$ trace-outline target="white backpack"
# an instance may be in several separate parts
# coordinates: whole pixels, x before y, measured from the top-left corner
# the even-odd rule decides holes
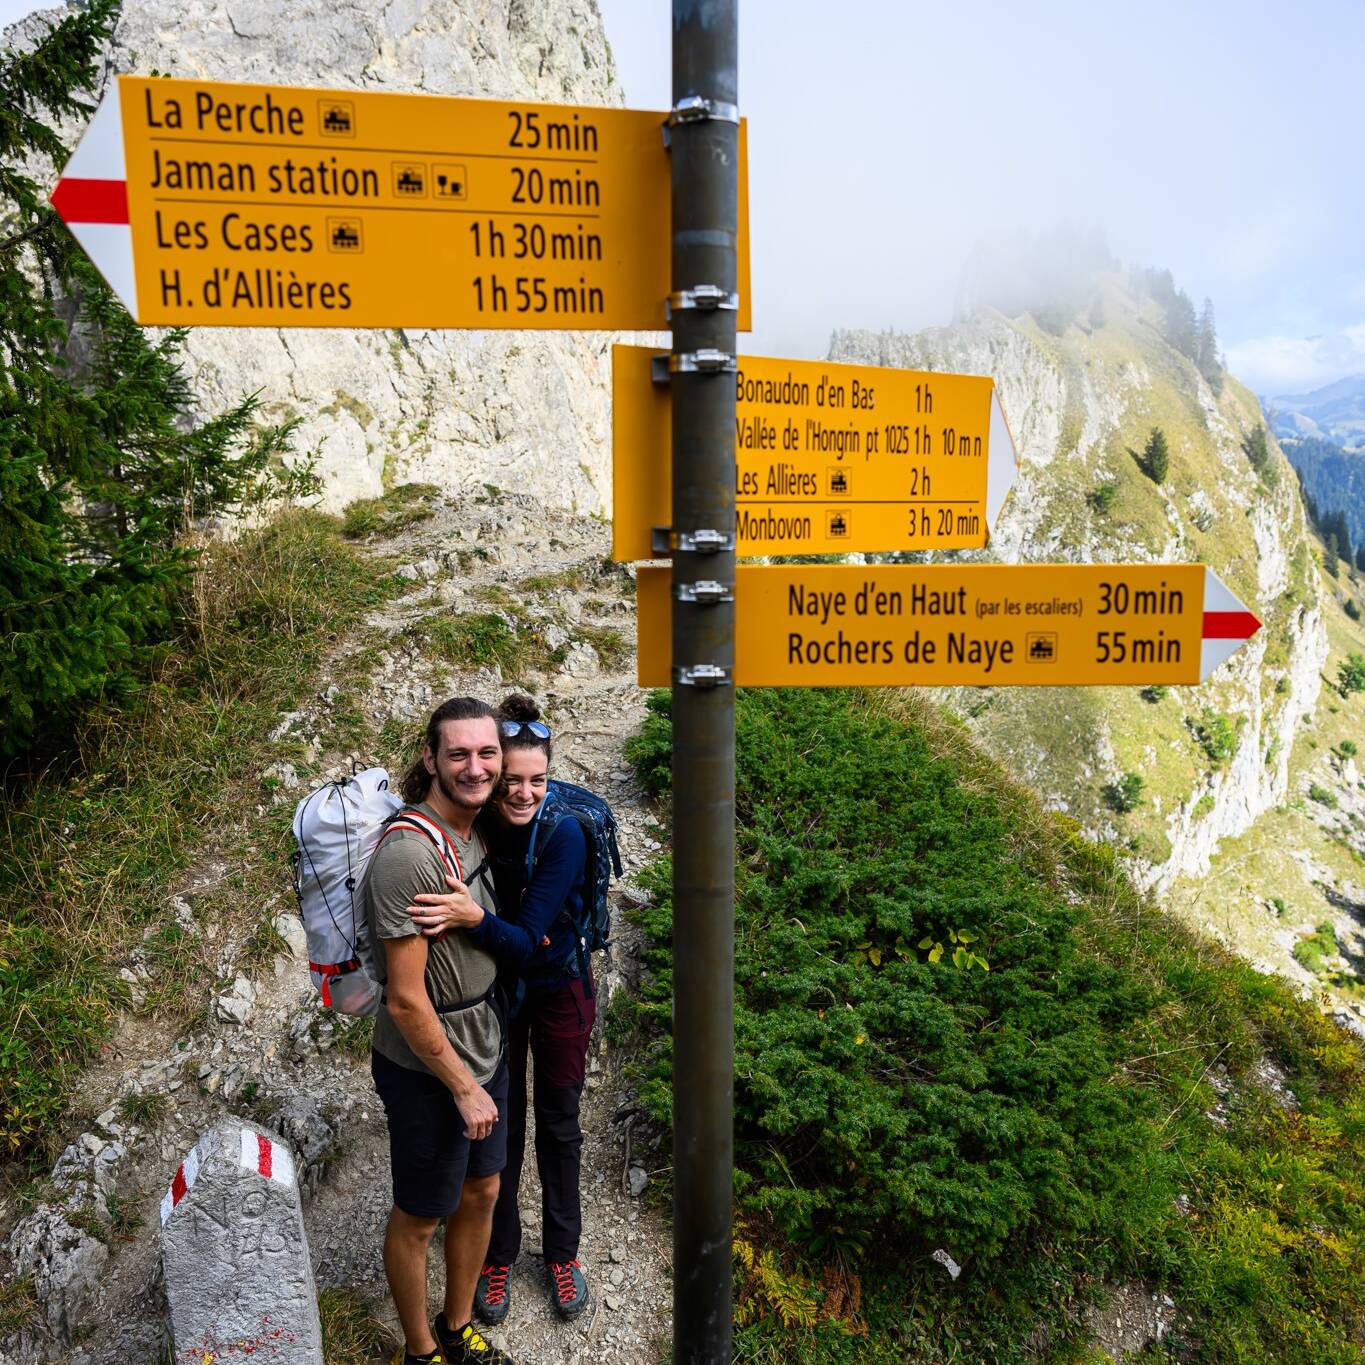
[[[462,878],[458,857],[437,825],[416,810],[406,810],[400,822],[393,819],[405,805],[389,788],[389,773],[383,768],[371,768],[320,786],[297,804],[292,827],[298,847],[295,857],[295,888],[307,937],[310,974],[324,1005],[351,1015],[374,1015],[383,999],[383,988],[376,979],[367,921],[358,894],[368,861],[384,834],[395,827],[418,831],[434,844],[451,874]]]

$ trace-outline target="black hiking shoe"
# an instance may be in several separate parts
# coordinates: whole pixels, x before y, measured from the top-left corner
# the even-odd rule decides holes
[[[586,1280],[579,1261],[575,1259],[568,1262],[546,1262],[551,1282],[551,1300],[561,1317],[567,1321],[578,1316],[588,1307],[589,1295]]]
[[[506,1319],[510,1306],[510,1280],[511,1266],[507,1264],[485,1263],[477,1280],[473,1305],[474,1314],[483,1323],[492,1326],[498,1326]]]
[[[459,1330],[451,1329],[443,1312],[437,1318],[434,1325],[434,1331],[441,1348],[443,1365],[515,1365],[511,1357],[487,1341],[470,1322]]]
[[[422,1355],[414,1355],[407,1351],[405,1347],[400,1347],[391,1360],[390,1365],[444,1365],[444,1359],[439,1348],[430,1354]]]

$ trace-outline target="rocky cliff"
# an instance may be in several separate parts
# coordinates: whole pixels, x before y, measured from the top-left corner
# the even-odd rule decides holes
[[[1157,308],[1130,293],[1119,276],[1102,280],[1101,325],[1072,324],[1059,336],[1042,331],[1027,314],[1012,321],[988,310],[957,326],[913,335],[836,332],[830,355],[839,360],[994,375],[1023,466],[986,557],[1008,562],[1197,561],[1208,563],[1263,621],[1263,629],[1203,686],[1140,694],[1127,689],[1027,689],[957,692],[952,699],[983,739],[1053,802],[1093,832],[1131,846],[1147,884],[1162,890],[1183,874],[1203,873],[1222,838],[1242,833],[1288,794],[1292,738],[1317,699],[1327,647],[1319,589],[1294,476],[1278,453],[1269,483],[1252,468],[1242,444],[1261,419],[1255,397],[1229,377],[1220,396],[1161,338]],[[1137,457],[1154,426],[1166,432],[1171,448],[1170,476],[1159,486],[1142,472]],[[1118,818],[1107,792],[1126,771],[1142,775],[1146,797],[1136,811]]]
[[[302,419],[295,445],[300,454],[316,453],[328,510],[407,481],[429,481],[455,494],[493,485],[530,493],[552,506],[594,513],[610,509],[609,337],[599,333],[318,330],[196,329],[184,349],[195,392],[205,411],[216,411],[259,389],[268,420]],[[161,73],[180,77],[619,106],[621,94],[595,0],[396,0],[383,6],[343,1],[197,0],[174,6],[160,0],[127,3],[108,57],[108,75]]]

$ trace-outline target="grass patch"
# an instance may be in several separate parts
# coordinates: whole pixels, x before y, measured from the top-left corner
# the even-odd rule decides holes
[[[437,658],[461,668],[496,667],[505,675],[516,675],[528,660],[527,641],[514,623],[499,612],[473,612],[440,615],[429,617],[409,628],[407,633],[421,638]]]
[[[377,1318],[374,1303],[348,1288],[329,1288],[321,1291],[318,1300],[325,1365],[371,1365],[375,1358],[391,1351],[394,1343],[389,1332]]]
[[[30,1275],[0,1280],[0,1338],[10,1335],[32,1322],[37,1317],[38,1303]]]
[[[119,1101],[119,1110],[121,1117],[127,1121],[143,1127],[155,1127],[170,1109],[170,1097],[166,1093],[157,1091],[128,1094]]]
[[[1359,1046],[1285,989],[1158,912],[1127,882],[1114,849],[1085,840],[1073,822],[1046,812],[921,697],[835,691],[738,692],[735,1061],[736,1212],[755,1264],[739,1264],[739,1301],[759,1300],[753,1320],[741,1322],[736,1359],[1033,1361],[1041,1328],[1051,1360],[1084,1359],[1079,1310],[1100,1281],[1134,1279],[1172,1294],[1187,1321],[1165,1344],[1177,1359],[1331,1365],[1357,1361],[1365,1329],[1365,1099]],[[672,901],[667,861],[645,875],[656,902],[635,913],[649,940],[638,1024],[640,1099],[665,1132],[671,1116]],[[669,695],[657,694],[630,757],[653,792],[668,793]],[[1282,1068],[1303,1108],[1287,1115],[1257,1088],[1249,1073],[1266,1056]],[[922,949],[964,933],[989,972]],[[1204,1117],[1217,1098],[1207,1079],[1216,1066],[1233,1078],[1224,1130]],[[928,1255],[942,1246],[965,1268],[951,1286]]]
[[[267,739],[280,714],[306,697],[324,653],[345,629],[402,586],[344,543],[334,518],[295,510],[234,544],[210,549],[185,610],[183,631],[136,694],[94,712],[74,737],[72,764],[12,788],[0,809],[0,1118],[0,1155],[31,1167],[48,1162],[62,1144],[62,1117],[71,1083],[108,1033],[123,990],[116,971],[149,924],[157,930],[144,946],[152,976],[146,1006],[186,1021],[205,1007],[203,981],[215,974],[193,924],[211,915],[238,921],[244,904],[260,904],[283,889],[291,835],[276,809],[255,813],[260,791],[256,774],[277,751]],[[182,873],[210,848],[222,856],[230,872],[195,902],[190,929],[170,915],[166,902]]]
[[[342,532],[347,538],[358,539],[374,536],[391,536],[404,529],[431,519],[435,514],[433,504],[440,494],[439,487],[430,484],[415,483],[401,485],[378,498],[356,500],[343,511]]]
[[[624,663],[629,655],[630,647],[621,631],[615,628],[585,625],[580,624],[575,629],[576,638],[587,643],[595,650],[605,667],[614,668]]]
[[[522,591],[547,594],[563,590],[574,591],[580,590],[588,584],[592,577],[587,566],[579,563],[551,573],[533,574],[521,579],[518,586]]]

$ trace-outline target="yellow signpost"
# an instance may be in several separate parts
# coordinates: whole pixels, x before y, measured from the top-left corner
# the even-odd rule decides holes
[[[162,325],[663,329],[670,286],[670,164],[662,133],[664,114],[619,109],[119,76],[53,193],[53,203],[140,323]],[[739,326],[749,327],[746,183],[741,134]]]
[[[983,547],[1016,475],[1016,455],[992,378],[741,356],[736,376],[737,552],[742,555],[841,553]],[[659,556],[654,529],[668,527],[671,506],[671,401],[668,387],[651,383],[653,349],[617,345],[613,350],[614,557],[625,562]]]
[[[1201,564],[1045,565],[866,565],[739,566],[736,585],[736,655],[733,683],[743,686],[1079,685],[1197,684],[1259,628],[1259,621]],[[643,566],[638,571],[638,679],[641,686],[670,685],[670,570]]]

